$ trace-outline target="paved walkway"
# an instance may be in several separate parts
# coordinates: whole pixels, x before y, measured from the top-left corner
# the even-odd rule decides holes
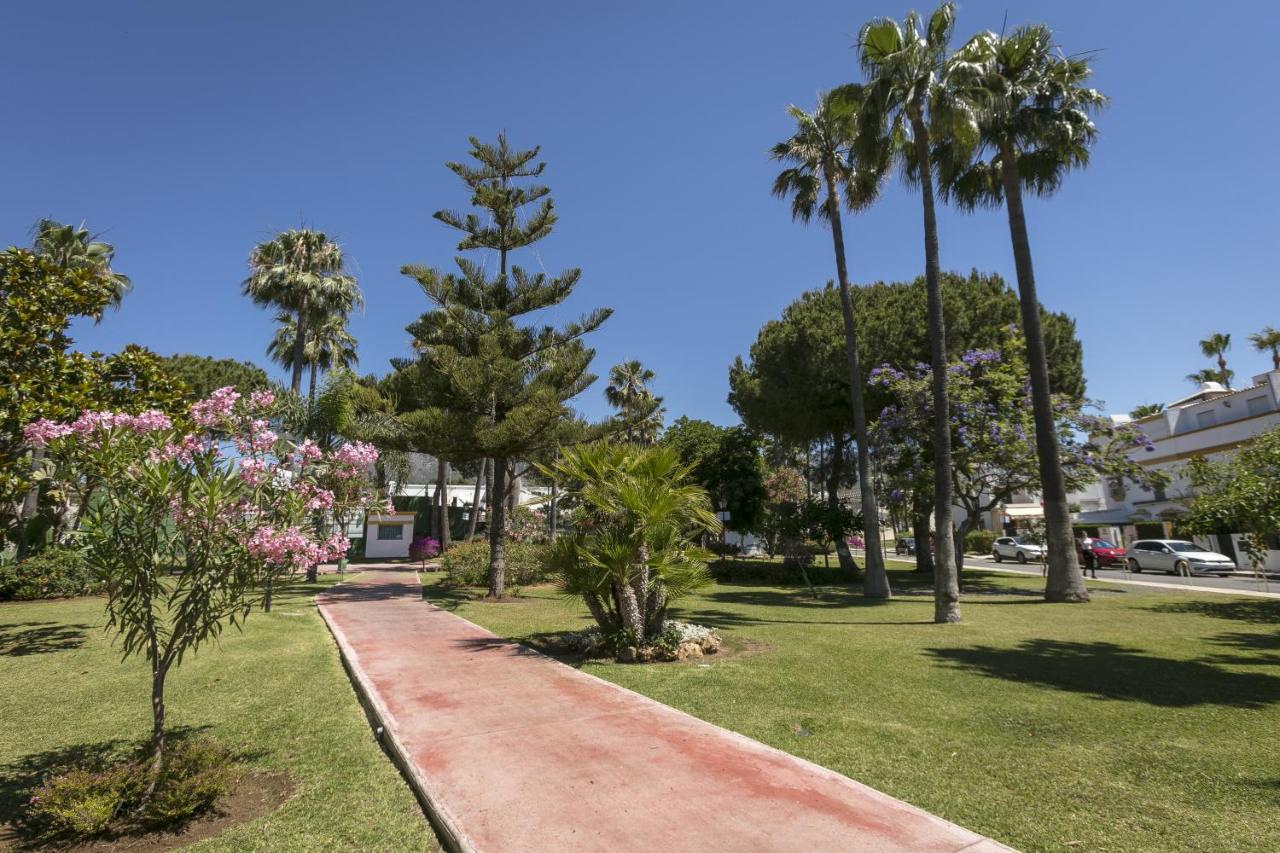
[[[499,853],[599,851],[994,851],[1008,848],[828,770],[710,724],[507,641],[422,599],[418,576],[407,567],[371,567],[320,596],[320,611],[334,633],[350,671],[385,729],[384,734],[451,847]]]

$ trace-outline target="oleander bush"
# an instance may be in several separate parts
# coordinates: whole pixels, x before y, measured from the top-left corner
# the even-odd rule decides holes
[[[16,600],[20,601],[96,594],[103,591],[104,584],[91,568],[83,552],[70,548],[50,547],[21,562],[0,565],[0,601]]]

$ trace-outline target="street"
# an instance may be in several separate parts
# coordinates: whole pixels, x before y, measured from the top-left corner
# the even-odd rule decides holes
[[[1118,566],[1098,568],[1097,579],[1102,580],[1171,586],[1186,586],[1225,592],[1248,593],[1270,592],[1280,597],[1280,578],[1271,577],[1265,585],[1253,576],[1244,575],[1222,576],[1218,575],[1198,574],[1190,578],[1148,571],[1137,574],[1126,572]],[[964,563],[965,568],[983,568],[1023,574],[1040,575],[1043,567],[1033,562],[1023,565],[1008,560],[997,564],[993,559],[965,556]]]

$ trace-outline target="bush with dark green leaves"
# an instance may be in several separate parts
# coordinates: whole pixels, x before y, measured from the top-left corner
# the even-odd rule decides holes
[[[966,553],[983,554],[991,554],[996,537],[996,535],[993,531],[979,530],[969,531],[966,537],[964,544]]]
[[[468,586],[487,586],[490,551],[488,541],[474,541],[454,544],[440,558],[441,565],[451,583]],[[506,583],[517,586],[526,586],[544,582],[550,577],[543,563],[543,546],[528,542],[508,541],[505,545]]]
[[[182,741],[167,750],[152,796],[145,797],[153,774],[150,759],[144,752],[114,764],[73,768],[54,774],[37,787],[28,801],[23,825],[41,839],[83,840],[106,832],[179,826],[208,810],[232,784],[234,757],[228,750],[208,740]]]
[[[103,591],[102,583],[90,567],[82,552],[75,549],[51,547],[21,562],[0,565],[0,601],[57,598],[94,594]]]

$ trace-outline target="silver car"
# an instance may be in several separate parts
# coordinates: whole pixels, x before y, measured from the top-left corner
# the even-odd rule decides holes
[[[1205,550],[1191,541],[1179,540],[1138,540],[1127,549],[1127,562],[1129,570],[1136,573],[1144,570],[1163,571],[1171,574],[1190,575],[1199,573],[1232,572],[1238,568],[1229,556]]]
[[[1004,536],[996,539],[993,545],[993,558],[997,563],[1002,562],[1006,558],[1015,560],[1019,563],[1025,564],[1030,560],[1041,561],[1045,550],[1043,545],[1034,543],[1025,537],[1014,537]]]

